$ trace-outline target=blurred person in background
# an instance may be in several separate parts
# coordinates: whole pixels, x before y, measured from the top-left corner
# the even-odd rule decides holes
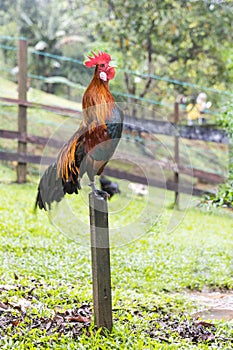
[[[190,99],[190,103],[188,104],[186,108],[187,114],[187,123],[188,125],[192,125],[197,122],[201,125],[206,123],[206,119],[202,115],[207,112],[205,111],[210,108],[212,104],[209,100],[207,103],[207,97],[206,93],[202,92],[201,93],[200,92],[195,100],[195,95],[191,95]]]

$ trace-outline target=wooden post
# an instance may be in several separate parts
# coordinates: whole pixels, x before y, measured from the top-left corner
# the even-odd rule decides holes
[[[178,170],[174,172],[174,181],[177,186],[177,190],[175,192],[175,208],[178,209],[179,209],[179,136],[175,136],[174,152],[174,156],[175,162],[177,169]],[[177,102],[175,102],[174,107],[174,120],[175,126],[178,124],[179,120],[179,103]]]
[[[91,244],[92,266],[93,295],[94,305],[94,311],[95,323],[98,328],[102,327],[111,331],[112,327],[112,307],[111,284],[110,259],[109,239],[108,218],[108,212],[107,201],[104,197],[95,195],[94,193],[90,193],[89,196],[90,223],[91,231]]]
[[[27,40],[19,40],[18,57],[18,66],[19,70],[18,75],[18,99],[21,100],[26,101],[27,97]],[[19,104],[18,107],[18,129],[23,139],[26,134],[27,130],[27,107]],[[17,168],[17,183],[26,183],[27,164],[19,161]],[[25,141],[18,141],[18,154],[26,154],[27,150],[27,145]]]

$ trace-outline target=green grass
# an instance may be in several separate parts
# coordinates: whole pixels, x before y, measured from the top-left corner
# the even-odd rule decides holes
[[[231,323],[214,322],[216,339],[209,341],[201,340],[195,344],[171,330],[169,324],[175,322],[181,326],[191,321],[190,315],[197,309],[197,305],[191,304],[186,291],[207,288],[211,290],[222,289],[231,290],[233,285],[233,243],[232,216],[219,212],[208,213],[194,208],[188,211],[176,230],[168,232],[167,225],[173,213],[169,206],[172,197],[167,196],[160,220],[141,237],[124,245],[111,249],[111,260],[114,328],[110,335],[102,335],[92,324],[88,331],[84,328],[76,339],[69,332],[61,335],[55,331],[50,334],[44,330],[31,327],[33,320],[54,317],[57,308],[63,311],[76,308],[85,303],[92,305],[91,256],[88,245],[89,233],[85,232],[85,244],[76,243],[83,234],[82,227],[75,227],[77,238],[58,232],[50,222],[46,213],[40,211],[35,216],[33,209],[36,192],[36,179],[31,176],[31,182],[25,185],[19,185],[9,182],[14,180],[14,172],[8,166],[0,166],[0,175],[3,182],[0,185],[0,237],[1,241],[0,256],[0,265],[1,285],[9,286],[5,290],[0,285],[0,302],[21,303],[30,300],[30,305],[26,310],[26,315],[21,317],[18,309],[14,308],[13,313],[19,322],[14,327],[11,323],[5,331],[1,330],[1,316],[0,320],[0,345],[1,349],[165,349],[230,349],[232,336]],[[110,210],[120,205],[125,208],[124,214],[112,215],[110,219],[110,226],[131,223],[138,210],[146,206],[152,217],[156,218],[157,208],[152,202],[144,203],[143,199],[131,198],[127,193],[127,184],[122,183],[123,195],[114,198],[109,205]],[[88,222],[88,209],[84,201],[89,189],[84,189],[82,196],[70,198],[68,203],[82,222]]]

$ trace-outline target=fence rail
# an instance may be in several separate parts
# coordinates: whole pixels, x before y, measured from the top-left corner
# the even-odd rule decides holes
[[[178,183],[170,180],[162,181],[152,178],[147,179],[144,177],[137,175],[124,171],[107,167],[104,171],[105,175],[114,177],[120,179],[124,179],[129,181],[134,182],[140,183],[146,185],[149,183],[151,187],[152,186],[165,189],[179,193],[192,194],[195,196],[201,196],[204,194],[211,193],[213,192],[204,190],[194,187],[192,189],[192,193],[190,193],[190,186]],[[5,161],[26,163],[41,164],[41,156],[34,155],[22,154],[7,152],[0,152],[0,159]],[[208,180],[212,179],[212,183],[219,183],[225,179],[215,174],[207,173],[204,174],[202,173],[197,175],[202,179]],[[50,157],[43,157],[43,165],[48,165],[53,163],[57,159]],[[207,177],[208,174],[211,177]]]
[[[205,125],[201,126],[197,125],[189,126],[185,125],[181,125],[165,121],[155,120],[143,118],[143,119],[131,117],[126,115],[125,119],[124,128],[126,130],[135,131],[148,131],[153,134],[158,134],[172,136],[178,136],[181,138],[193,140],[199,140],[209,142],[228,144],[228,139],[225,131],[217,128],[213,125]],[[10,98],[0,97],[0,101],[6,102],[8,104],[27,107],[28,108],[34,108],[47,110],[64,116],[81,117],[83,111],[76,109],[66,108],[58,106],[52,105],[47,105],[33,102]]]
[[[47,105],[39,103],[32,102],[25,100],[16,99],[3,97],[0,97],[0,101],[7,103],[5,104],[15,105],[19,106],[20,105],[25,107],[41,109],[48,110],[48,111],[67,116],[74,116],[81,115],[82,111],[80,110],[73,109],[69,108],[66,108],[58,106]]]
[[[205,181],[210,184],[217,184],[221,183],[227,179],[223,176],[218,174],[212,173],[197,169],[187,168],[182,166],[176,167],[172,166],[169,162],[161,162],[156,160],[152,162],[154,165],[173,172],[175,171],[181,174],[196,178],[202,181]],[[54,157],[43,157],[43,161],[41,161],[41,156],[35,155],[24,154],[20,154],[15,152],[10,152],[0,151],[0,159],[5,161],[26,162],[26,163],[39,164],[43,163],[43,165],[48,165],[54,162],[57,159]],[[117,171],[111,168],[111,172],[113,171]],[[133,177],[132,175],[131,181],[133,181]],[[32,142],[35,143],[37,142]]]

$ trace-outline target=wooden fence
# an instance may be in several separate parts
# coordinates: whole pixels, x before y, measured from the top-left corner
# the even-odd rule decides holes
[[[175,166],[167,162],[157,160],[153,160],[154,164],[159,166],[164,169],[172,171],[174,175],[173,181],[169,180],[165,183],[156,179],[150,179],[150,184],[155,187],[164,188],[175,192],[175,200],[178,206],[179,198],[179,192],[186,193],[190,193],[190,188],[180,184],[179,178],[180,174],[183,174],[201,179],[208,183],[215,184],[222,183],[225,179],[223,176],[197,169],[192,169],[182,166],[179,161],[179,137],[194,140],[200,140],[208,142],[224,143],[228,143],[227,136],[223,131],[211,126],[193,126],[179,125],[179,104],[175,102],[174,109],[174,123],[152,120],[143,119],[143,121],[126,115],[125,119],[124,130],[128,133],[137,131],[141,133],[144,130],[149,130],[153,134],[162,134],[174,137],[174,154]],[[28,134],[27,129],[27,108],[33,108],[42,109],[67,116],[74,116],[81,115],[81,111],[72,109],[35,103],[27,100],[27,43],[20,39],[18,54],[19,65],[18,86],[18,99],[0,97],[0,101],[12,105],[18,106],[18,131],[0,130],[0,137],[18,141],[18,149],[16,153],[0,151],[0,160],[11,161],[17,162],[17,183],[26,183],[27,163],[41,164],[41,156],[27,153],[27,143],[46,146],[49,138]],[[125,171],[118,170],[107,167],[104,174],[118,178],[123,178],[133,182],[145,183],[145,179],[140,176],[129,173]],[[49,139],[49,145],[59,149],[62,145],[59,140]],[[199,196],[207,192],[197,188],[193,188],[193,194]],[[43,159],[43,164],[51,164],[55,159],[48,157]]]

